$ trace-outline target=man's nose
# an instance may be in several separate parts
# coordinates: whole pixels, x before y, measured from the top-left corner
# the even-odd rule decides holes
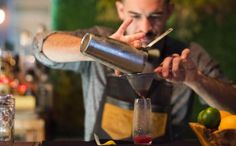
[[[146,33],[150,31],[151,29],[152,31],[152,26],[150,20],[147,19],[149,18],[144,18],[142,21],[140,28],[142,31],[142,32]]]

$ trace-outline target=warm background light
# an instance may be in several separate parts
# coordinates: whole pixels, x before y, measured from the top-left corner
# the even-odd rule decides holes
[[[4,10],[0,9],[0,24],[2,24],[4,22],[5,18],[5,14]]]

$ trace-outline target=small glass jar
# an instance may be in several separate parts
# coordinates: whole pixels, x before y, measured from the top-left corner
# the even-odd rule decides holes
[[[14,128],[15,110],[15,98],[11,95],[0,95],[0,141],[3,142],[8,142],[13,143],[14,141]]]

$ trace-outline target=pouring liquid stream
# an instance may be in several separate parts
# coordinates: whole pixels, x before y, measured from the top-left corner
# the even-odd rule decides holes
[[[146,95],[147,95],[147,91],[145,90],[139,90],[141,91],[136,91],[136,92],[138,96],[138,97],[143,98],[147,98]]]

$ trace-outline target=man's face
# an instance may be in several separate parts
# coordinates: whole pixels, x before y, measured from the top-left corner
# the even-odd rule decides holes
[[[133,34],[139,32],[143,32],[147,35],[141,40],[142,44],[143,47],[150,43],[154,38],[162,33],[168,17],[170,13],[170,10],[169,5],[165,4],[165,0],[123,0],[123,2],[117,2],[116,4],[119,16],[121,20],[124,20],[130,17],[134,20],[133,21],[129,26],[126,31],[127,34]]]

